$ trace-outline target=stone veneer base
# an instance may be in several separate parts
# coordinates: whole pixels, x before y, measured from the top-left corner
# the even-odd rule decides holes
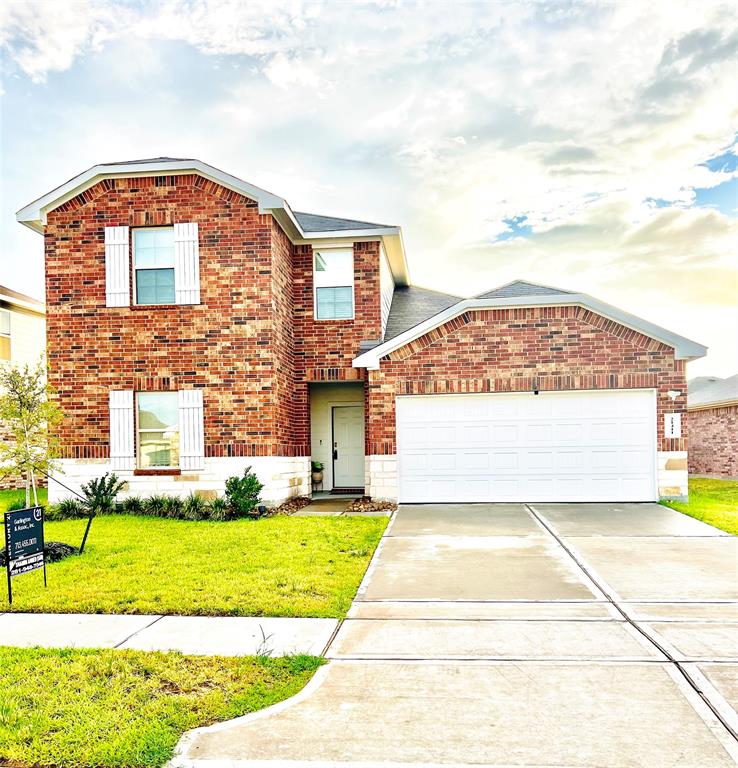
[[[185,496],[195,491],[210,495],[222,495],[227,477],[241,474],[250,465],[263,484],[262,499],[268,505],[278,504],[292,497],[309,495],[311,491],[310,480],[310,457],[240,457],[236,458],[206,458],[203,472],[183,472],[179,475],[134,475],[133,471],[116,470],[116,475],[128,485],[120,496],[163,494]],[[67,459],[60,462],[60,470],[57,474],[59,481],[78,493],[81,485],[112,470],[110,461],[106,459],[94,460]],[[65,498],[74,497],[73,493],[52,479],[49,483],[49,503],[56,503]]]

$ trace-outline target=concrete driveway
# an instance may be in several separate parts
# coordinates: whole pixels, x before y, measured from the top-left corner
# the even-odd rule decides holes
[[[354,765],[484,765],[493,766],[707,768],[737,765],[738,697],[738,539],[655,504],[517,505],[430,505],[402,507],[389,527],[348,616],[327,651],[329,661],[300,695],[269,710],[188,734],[181,743],[175,766]]]

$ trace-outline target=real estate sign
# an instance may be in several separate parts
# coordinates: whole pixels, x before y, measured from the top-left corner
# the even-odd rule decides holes
[[[46,584],[46,575],[44,549],[44,518],[42,506],[4,513],[5,527],[6,561],[9,604],[12,603],[12,593],[11,578],[40,568],[44,568],[44,584]]]

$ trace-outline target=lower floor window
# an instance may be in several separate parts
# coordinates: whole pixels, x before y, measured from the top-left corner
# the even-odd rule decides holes
[[[158,392],[154,393],[137,393],[138,460],[140,468],[175,468],[179,466],[179,413],[177,392]]]

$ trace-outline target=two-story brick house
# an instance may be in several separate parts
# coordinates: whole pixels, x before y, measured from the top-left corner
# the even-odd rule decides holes
[[[685,361],[705,354],[704,347],[580,293],[517,282],[468,300],[411,286],[400,227],[293,212],[285,200],[198,161],[160,158],[95,166],[22,209],[16,218],[45,237],[47,325],[51,381],[65,410],[63,482],[72,487],[111,468],[128,481],[130,493],[220,491],[225,478],[252,464],[265,485],[264,498],[274,502],[310,491],[310,458],[326,463],[325,489],[365,489],[370,496],[406,501],[645,500],[686,494],[686,424],[666,435],[667,414],[683,414],[686,401]],[[52,482],[52,499],[67,492]]]

